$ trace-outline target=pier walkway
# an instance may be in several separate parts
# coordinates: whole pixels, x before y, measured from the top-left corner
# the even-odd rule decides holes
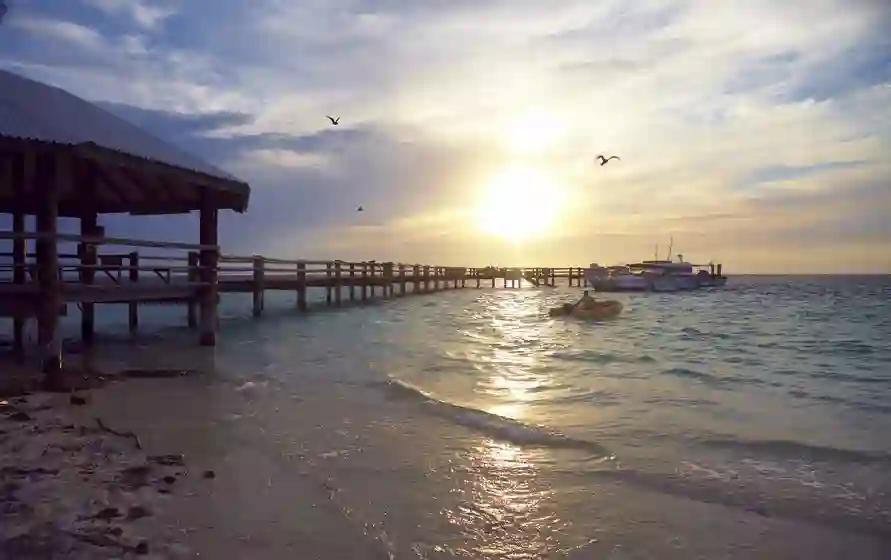
[[[225,294],[252,294],[253,316],[262,317],[266,292],[272,290],[293,292],[295,311],[308,312],[311,289],[324,294],[323,306],[334,307],[377,299],[436,293],[441,291],[468,288],[519,288],[524,281],[534,286],[555,286],[558,280],[577,286],[583,282],[581,268],[461,267],[369,261],[279,259],[256,255],[242,256],[220,254],[217,246],[60,234],[50,234],[54,244],[74,247],[72,252],[57,251],[57,263],[50,269],[40,266],[37,253],[23,251],[26,243],[48,238],[46,233],[0,232],[0,240],[12,240],[14,252],[0,252],[0,317],[12,318],[16,325],[13,349],[18,355],[23,353],[23,321],[38,317],[48,296],[40,274],[52,274],[59,280],[53,289],[58,290],[59,314],[68,314],[73,306],[80,312],[82,341],[88,345],[94,340],[95,305],[128,305],[130,331],[136,333],[139,327],[139,306],[149,304],[182,305],[185,309],[184,316],[189,326],[200,330],[199,340],[205,345],[215,345],[216,320],[200,322],[201,314],[216,317],[215,308]],[[217,254],[211,265],[201,265],[201,251]],[[209,300],[204,297],[209,291],[217,296]]]

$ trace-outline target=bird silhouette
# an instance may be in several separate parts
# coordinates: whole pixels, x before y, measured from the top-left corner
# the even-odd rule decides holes
[[[608,158],[602,155],[599,155],[594,158],[600,160],[600,165],[602,166],[606,165],[607,162],[613,159],[620,160],[621,160],[621,158],[617,156],[612,156],[608,157]]]
[[[327,118],[331,121],[332,125],[336,125],[335,126],[339,124],[340,117],[339,116],[336,118],[326,115]]]
[[[357,209],[357,212],[363,212],[364,210],[363,206],[359,206]]]

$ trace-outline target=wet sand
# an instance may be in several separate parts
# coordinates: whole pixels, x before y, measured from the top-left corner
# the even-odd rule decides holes
[[[158,379],[121,379],[111,374],[105,387],[79,392],[76,406],[68,394],[35,393],[24,398],[3,398],[0,425],[0,502],[4,519],[0,533],[0,558],[109,558],[134,557],[179,558],[387,558],[386,550],[343,510],[326,487],[324,476],[303,456],[281,457],[259,456],[253,447],[239,444],[251,436],[252,425],[245,414],[252,384],[239,387],[214,382],[215,367],[212,353],[154,346],[115,348],[90,362],[106,374],[128,368],[162,369],[173,364],[195,371],[181,377]],[[105,432],[96,424],[97,417],[111,431],[137,434],[141,450],[134,439]]]

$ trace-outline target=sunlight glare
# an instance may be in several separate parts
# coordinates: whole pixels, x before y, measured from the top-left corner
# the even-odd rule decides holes
[[[505,139],[507,147],[512,151],[519,154],[528,154],[540,152],[554,145],[565,132],[563,122],[555,115],[540,111],[526,113],[506,126],[505,131]]]
[[[477,221],[481,230],[492,235],[515,239],[545,233],[553,226],[562,205],[564,190],[549,174],[538,168],[526,167],[513,167],[502,171],[494,176],[485,187],[481,200],[477,208]]]

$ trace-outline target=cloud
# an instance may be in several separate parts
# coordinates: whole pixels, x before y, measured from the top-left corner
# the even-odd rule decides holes
[[[156,29],[163,21],[177,13],[176,8],[169,4],[163,5],[142,0],[82,0],[88,5],[108,15],[115,16],[125,15],[130,18],[141,27],[151,30]]]
[[[102,36],[92,28],[72,22],[40,17],[26,17],[12,20],[11,26],[24,30],[33,36],[36,41],[67,44],[87,51],[96,52],[100,51],[106,44]]]
[[[891,41],[887,37],[891,11],[881,0],[816,0],[788,5],[767,0],[733,3],[687,0],[605,1],[563,0],[552,3],[524,0],[410,2],[406,0],[219,1],[211,11],[199,3],[98,0],[64,4],[36,0],[14,12],[0,65],[70,89],[250,181],[255,189],[249,214],[227,219],[224,240],[237,250],[287,253],[341,251],[372,259],[378,252],[404,258],[481,262],[514,258],[533,264],[625,260],[649,254],[653,244],[673,234],[686,253],[720,254],[737,269],[770,270],[793,266],[780,259],[795,247],[797,269],[827,265],[826,253],[841,256],[839,268],[877,269],[866,255],[891,239],[879,213],[891,176],[885,154],[891,152]],[[482,236],[473,222],[472,204],[493,174],[519,164],[544,168],[572,201],[546,237],[519,242]],[[546,131],[522,123],[531,114],[553,122],[554,142],[542,141]],[[601,168],[590,161],[599,151],[620,154],[623,162]],[[331,128],[324,114],[341,114],[341,126]]]

